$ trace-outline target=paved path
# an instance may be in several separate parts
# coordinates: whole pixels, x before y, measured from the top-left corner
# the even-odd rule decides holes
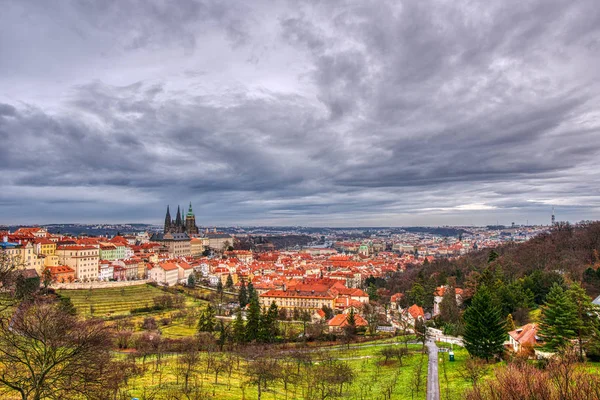
[[[429,353],[428,373],[427,384],[427,400],[440,400],[440,394],[438,372],[438,349],[434,341],[430,340],[426,343]]]

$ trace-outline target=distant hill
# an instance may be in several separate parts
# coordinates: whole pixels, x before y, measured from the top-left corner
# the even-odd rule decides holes
[[[443,236],[450,237],[448,236],[453,236],[457,237],[462,234],[468,234],[472,233],[462,228],[444,227],[406,227],[402,229],[408,232],[415,233],[426,233],[434,235]]]
[[[466,289],[465,295],[468,297],[477,283],[482,281],[510,283],[526,277],[534,293],[542,293],[536,299],[539,305],[543,300],[546,292],[554,281],[566,282],[573,281],[581,282],[589,295],[594,297],[600,294],[600,220],[573,225],[562,223],[555,226],[547,233],[541,234],[524,243],[508,243],[497,248],[476,251],[455,259],[438,259],[423,265],[409,266],[406,272],[397,274],[388,280],[388,288],[393,292],[408,292],[415,283],[420,283],[428,293],[440,285],[445,284],[449,278],[455,279],[458,286]],[[490,263],[491,252],[497,253],[497,258]]]

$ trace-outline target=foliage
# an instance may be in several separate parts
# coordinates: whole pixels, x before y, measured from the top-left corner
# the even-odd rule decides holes
[[[238,301],[241,308],[245,308],[248,303],[248,295],[246,286],[244,280],[242,280],[240,289],[238,295]]]
[[[259,337],[260,327],[261,311],[259,303],[257,297],[251,297],[247,313],[247,318],[245,328],[245,341],[250,342],[257,340]]]
[[[215,311],[211,304],[208,304],[206,308],[201,312],[198,324],[198,332],[214,332],[216,324]]]
[[[492,301],[492,297],[486,286],[481,286],[476,293],[472,300],[471,306],[466,309],[463,316],[465,324],[464,342],[466,348],[472,356],[488,360],[501,355],[504,349],[503,344],[506,339],[506,331],[505,322],[498,307]]]
[[[456,296],[456,292],[455,287],[450,283],[446,288],[440,304],[440,313],[439,317],[442,322],[450,324],[456,324],[460,322],[460,310],[457,301]]]
[[[195,287],[196,281],[195,275],[193,274],[194,273],[190,274],[188,278],[187,285],[189,287]]]
[[[600,392],[600,375],[590,372],[582,368],[578,368],[576,364],[577,356],[573,350],[568,350],[562,356],[552,358],[545,369],[540,369],[531,364],[523,362],[511,363],[505,368],[496,369],[494,379],[487,380],[483,383],[477,384],[466,393],[466,400],[502,400],[525,399],[548,400],[568,400],[597,399]]]
[[[555,351],[564,349],[571,339],[577,336],[578,323],[577,311],[573,303],[566,292],[558,284],[554,284],[547,297],[541,315],[539,329],[539,335],[545,343],[547,349]]]
[[[226,282],[226,288],[230,289],[232,288],[234,284],[231,274],[228,274]]]

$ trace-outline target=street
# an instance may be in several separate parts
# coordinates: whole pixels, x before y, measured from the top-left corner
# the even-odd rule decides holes
[[[438,350],[437,346],[434,341],[430,340],[426,344],[429,354],[428,372],[427,385],[427,400],[440,400],[440,395],[438,373]]]

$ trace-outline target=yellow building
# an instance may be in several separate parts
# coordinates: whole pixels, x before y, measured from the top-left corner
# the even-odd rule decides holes
[[[47,256],[51,256],[55,255],[56,249],[56,243],[46,238],[36,239],[34,242],[35,252],[38,256],[42,255]]]
[[[328,290],[324,291],[308,290],[270,290],[258,296],[262,306],[269,307],[273,301],[279,308],[290,309],[315,310],[327,306],[334,310],[335,306],[335,300],[336,296]]]
[[[191,255],[194,256],[192,257],[201,256],[205,249],[204,242],[206,241],[202,238],[192,238],[190,241],[191,251]]]
[[[58,246],[55,254],[59,257],[59,261],[61,265],[66,265],[75,270],[75,278],[81,281],[93,280],[98,279],[99,273],[99,249],[92,246]]]

